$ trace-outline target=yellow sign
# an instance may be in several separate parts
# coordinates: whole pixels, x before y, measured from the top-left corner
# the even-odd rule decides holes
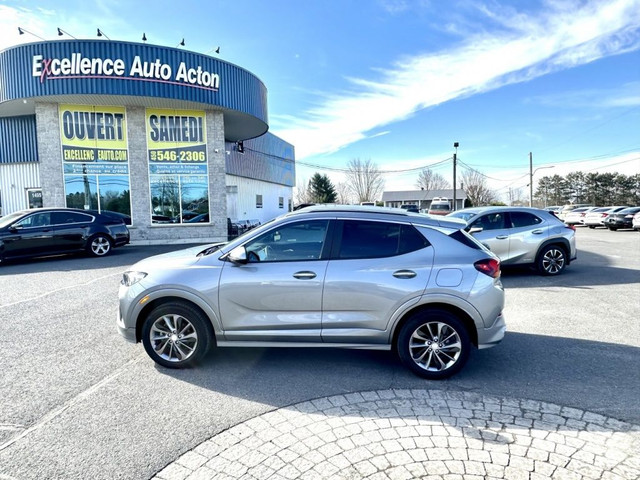
[[[63,162],[65,166],[65,173],[76,173],[77,168],[70,166],[74,163],[80,163],[85,164],[83,172],[87,170],[86,164],[103,164],[99,167],[100,172],[96,172],[97,165],[88,168],[94,173],[121,173],[129,169],[121,164],[128,162],[126,114],[125,107],[103,106],[69,105],[59,105],[59,115]],[[113,172],[108,164],[120,164]]]
[[[146,109],[146,115],[148,158],[151,174],[199,174],[206,173],[207,153],[205,112],[192,110],[156,109]]]

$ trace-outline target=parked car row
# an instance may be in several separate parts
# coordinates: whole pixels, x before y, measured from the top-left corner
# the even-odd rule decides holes
[[[636,228],[633,224],[634,215],[640,211],[640,207],[617,206],[599,207],[578,207],[565,214],[564,219],[564,223],[570,225],[583,225],[593,229],[600,227],[607,228],[614,231],[620,229],[640,229],[640,225]]]
[[[629,207],[610,214],[604,221],[604,226],[610,230],[614,231],[620,229],[632,229],[636,230],[640,228],[636,219],[636,227],[634,227],[634,218],[640,211],[640,207]]]

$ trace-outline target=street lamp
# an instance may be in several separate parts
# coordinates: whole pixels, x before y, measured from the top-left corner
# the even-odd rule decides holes
[[[537,170],[554,168],[554,166],[545,166],[539,167],[534,170],[533,169],[532,158],[532,154],[530,151],[529,158],[530,159],[529,188],[530,192],[529,207],[532,207],[533,193],[533,176]]]
[[[456,211],[456,202],[457,198],[456,191],[456,171],[457,153],[457,149],[459,146],[459,142],[454,142],[453,147],[454,145],[455,151],[453,157],[453,200],[452,211]]]

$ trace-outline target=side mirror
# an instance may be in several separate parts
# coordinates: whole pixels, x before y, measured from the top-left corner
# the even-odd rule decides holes
[[[9,226],[8,229],[10,232],[15,232],[23,228],[23,227],[16,224],[13,224]]]
[[[483,228],[481,227],[473,227],[466,230],[471,234],[478,233],[483,231]]]
[[[238,264],[244,264],[248,263],[247,255],[246,250],[244,246],[238,246],[229,252],[227,258],[232,262]]]

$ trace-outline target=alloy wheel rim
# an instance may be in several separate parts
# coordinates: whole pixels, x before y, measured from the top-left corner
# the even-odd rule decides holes
[[[190,321],[181,315],[173,314],[171,315],[165,315],[157,319],[153,324],[150,331],[149,336],[152,348],[159,357],[170,362],[182,362],[190,358],[196,350],[198,342],[198,337],[194,326]]]
[[[91,246],[93,252],[97,255],[104,255],[109,252],[110,246],[109,240],[103,237],[99,237],[94,239]]]
[[[436,321],[423,324],[412,333],[409,344],[409,348],[412,359],[419,367],[427,371],[438,372],[446,370],[452,367],[458,360],[462,352],[462,343],[458,332],[448,324]]]
[[[543,266],[544,270],[551,274],[555,274],[560,272],[564,266],[565,261],[563,252],[557,249],[553,249],[548,251],[543,258]]]

